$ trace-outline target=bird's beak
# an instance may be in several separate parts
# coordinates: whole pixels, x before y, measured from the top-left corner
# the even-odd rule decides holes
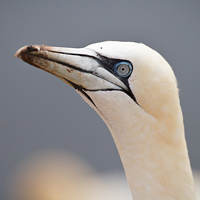
[[[115,90],[127,90],[126,85],[110,72],[104,68],[103,64],[100,59],[98,54],[94,50],[87,48],[79,48],[81,49],[70,48],[52,47],[44,45],[33,45],[31,46],[25,46],[21,48],[16,52],[15,56],[19,57],[24,61],[34,66],[44,70],[58,77],[77,89],[90,90],[88,91],[103,90],[108,90],[106,89]]]

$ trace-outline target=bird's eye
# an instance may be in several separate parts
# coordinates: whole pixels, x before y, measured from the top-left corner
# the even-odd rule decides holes
[[[121,77],[127,77],[131,74],[132,70],[132,65],[128,62],[123,61],[118,63],[114,66],[114,68],[115,72]]]

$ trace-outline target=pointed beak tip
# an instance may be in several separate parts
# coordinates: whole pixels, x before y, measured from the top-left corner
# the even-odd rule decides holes
[[[21,58],[21,56],[26,48],[25,46],[23,47],[22,47],[16,51],[15,55],[13,56],[20,58]]]
[[[35,51],[39,51],[40,50],[40,46],[38,45],[30,45],[28,46],[24,46],[17,50],[17,51],[14,56],[20,58],[22,58],[23,55],[27,53],[29,53]]]

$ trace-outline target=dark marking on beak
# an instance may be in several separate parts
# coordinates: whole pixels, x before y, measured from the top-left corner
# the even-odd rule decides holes
[[[65,79],[68,83],[69,81],[69,84],[77,90],[81,92],[97,109],[96,105],[89,95],[84,91],[82,87],[79,86],[72,82]]]
[[[38,49],[31,45],[27,47],[27,49],[29,52],[38,51]]]

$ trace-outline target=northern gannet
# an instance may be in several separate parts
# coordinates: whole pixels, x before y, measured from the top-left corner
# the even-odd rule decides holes
[[[56,76],[76,89],[76,90],[83,98],[101,117],[107,125],[111,133],[117,147],[125,172],[130,189],[134,200],[194,200],[195,196],[194,185],[185,138],[182,112],[181,110],[176,78],[170,66],[160,54],[143,44],[131,42],[119,42],[109,41],[89,45],[84,48],[72,48],[52,47],[44,45],[35,45],[23,47],[17,51],[15,55],[28,63],[46,71]]]

